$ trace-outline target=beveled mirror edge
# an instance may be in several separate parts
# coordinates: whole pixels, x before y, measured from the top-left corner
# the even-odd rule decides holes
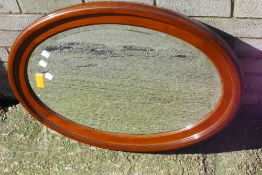
[[[140,5],[131,3],[95,2],[69,7],[46,16],[38,20],[30,26],[19,36],[11,50],[8,66],[8,72],[10,84],[13,90],[15,95],[25,108],[37,119],[44,124],[53,129],[66,136],[79,141],[101,147],[117,150],[141,152],[164,151],[178,148],[190,145],[205,139],[216,133],[224,127],[233,117],[236,113],[240,105],[241,99],[242,84],[240,68],[235,63],[236,58],[228,45],[213,32],[205,26],[199,23],[170,11],[144,5]],[[44,26],[52,26],[56,20],[65,20],[65,24],[70,17],[83,15],[87,11],[94,14],[104,15],[105,11],[108,14],[123,14],[137,17],[142,19],[150,17],[152,20],[164,22],[173,26],[180,27],[183,31],[185,27],[189,31],[196,32],[200,32],[201,36],[203,40],[208,39],[214,42],[213,46],[207,46],[215,49],[219,49],[220,55],[224,55],[223,59],[227,59],[228,66],[231,70],[231,77],[225,80],[221,77],[223,86],[231,83],[230,92],[235,96],[230,98],[229,106],[224,106],[224,111],[223,116],[218,116],[214,119],[206,122],[210,125],[203,125],[199,126],[199,124],[193,125],[191,129],[184,129],[185,131],[163,133],[155,135],[133,136],[122,134],[112,134],[104,132],[99,132],[88,130],[80,125],[70,126],[66,129],[71,129],[82,130],[77,134],[66,130],[56,125],[58,123],[65,125],[71,124],[64,121],[58,121],[58,116],[51,114],[47,111],[44,111],[45,116],[40,116],[39,109],[43,113],[40,109],[32,106],[25,96],[31,94],[25,93],[25,85],[21,86],[26,75],[23,67],[14,62],[29,59],[24,52],[29,43],[43,42],[36,38],[32,34],[40,29]],[[20,44],[24,44],[29,39],[30,41],[23,48]],[[135,24],[143,27],[141,21]],[[35,47],[30,47],[26,50],[32,51]],[[168,34],[172,31],[165,29]],[[216,114],[213,113],[209,115],[215,116]],[[202,46],[204,51],[206,46]],[[47,116],[50,120],[45,120]],[[94,135],[93,138],[88,136]],[[187,43],[190,39],[188,37]],[[56,124],[53,123],[56,120]],[[184,134],[186,132],[190,133]]]

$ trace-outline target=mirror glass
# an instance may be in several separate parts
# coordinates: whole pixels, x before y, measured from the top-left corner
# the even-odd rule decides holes
[[[58,34],[49,38],[43,42],[34,50],[29,59],[27,71],[29,83],[36,96],[49,108],[63,117],[75,122],[94,129],[116,133],[135,134],[151,134],[177,130],[182,128],[189,127],[204,118],[215,106],[219,101],[222,91],[221,81],[218,73],[211,61],[199,50],[177,38],[154,30],[134,26],[111,24],[102,24],[75,28]]]

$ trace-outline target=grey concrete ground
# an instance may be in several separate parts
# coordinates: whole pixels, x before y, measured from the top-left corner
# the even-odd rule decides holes
[[[6,113],[1,112],[0,123],[0,171],[2,175],[17,174],[58,174],[56,175],[83,174],[114,175],[130,174],[133,175],[137,174],[160,175],[196,175],[258,175],[262,174],[262,144],[261,137],[262,127],[262,120],[250,120],[250,118],[245,118],[240,115],[225,129],[220,133],[206,142],[185,149],[167,153],[147,154],[141,154],[113,151],[93,147],[76,142],[68,139],[43,126],[34,119],[19,105],[12,108]]]

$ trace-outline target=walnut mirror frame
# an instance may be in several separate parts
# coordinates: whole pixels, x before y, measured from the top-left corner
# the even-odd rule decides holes
[[[206,139],[213,135],[225,127],[234,116],[238,110],[241,102],[242,82],[241,73],[234,54],[226,43],[216,34],[204,25],[179,14],[166,10],[151,6],[120,2],[93,2],[69,7],[52,13],[41,18],[25,29],[15,42],[11,50],[8,65],[8,74],[11,87],[16,97],[24,107],[35,118],[50,128],[70,138],[81,142],[100,147],[115,150],[138,152],[154,152],[172,150],[191,145]],[[188,127],[178,130],[168,132],[152,134],[121,134],[96,130],[69,120],[61,116],[50,109],[37,98],[30,86],[27,73],[27,67],[30,56],[36,47],[47,39],[61,32],[80,27],[101,24],[116,24],[137,26],[161,32],[180,39],[184,41],[203,52],[209,59],[215,67],[219,74],[221,81],[222,90],[220,100],[212,111],[200,121]]]

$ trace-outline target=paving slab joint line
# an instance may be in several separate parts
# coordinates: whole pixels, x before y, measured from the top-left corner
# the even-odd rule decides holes
[[[24,13],[23,12],[18,0],[16,0],[16,2],[18,6],[20,13]]]
[[[234,17],[235,5],[235,0],[231,0],[231,15],[229,15],[233,18]]]

